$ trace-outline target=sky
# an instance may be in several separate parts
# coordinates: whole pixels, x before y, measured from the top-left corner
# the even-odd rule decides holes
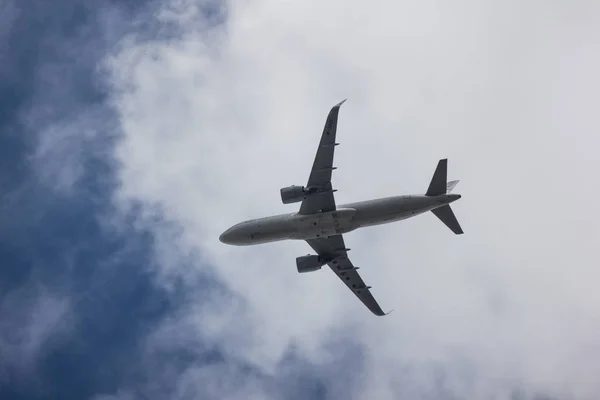
[[[0,0],[0,399],[427,399],[588,400],[600,396],[600,300],[596,251],[600,243],[600,218],[593,207],[600,193],[597,176],[599,136],[600,4],[594,1],[442,1],[254,0],[223,2],[206,0],[58,1]],[[220,233],[241,220],[294,211],[297,205],[282,205],[278,189],[306,181],[329,108],[347,97],[339,116],[333,183],[338,203],[425,191],[439,158],[449,158],[449,179],[461,179],[455,191],[463,197],[452,206],[466,234],[457,237],[429,213],[403,222],[358,230],[344,236],[354,263],[388,316],[376,318],[327,270],[298,275],[294,258],[311,252],[307,243],[292,241],[245,247],[226,246],[217,240]]]

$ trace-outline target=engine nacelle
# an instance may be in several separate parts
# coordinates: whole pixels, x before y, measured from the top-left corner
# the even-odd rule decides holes
[[[316,271],[321,269],[321,267],[325,264],[324,260],[320,257],[316,255],[307,255],[296,258],[297,268],[299,273],[303,273]]]
[[[287,204],[299,202],[305,200],[309,195],[309,191],[303,186],[296,186],[294,185],[280,189],[281,197],[283,204]]]

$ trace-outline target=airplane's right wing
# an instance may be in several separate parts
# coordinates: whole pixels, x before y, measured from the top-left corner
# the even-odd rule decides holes
[[[370,287],[365,285],[357,271],[358,268],[354,266],[348,257],[347,250],[342,235],[329,236],[331,237],[306,240],[319,256],[331,260],[327,264],[346,285],[361,301],[371,312],[378,316],[387,315],[382,310],[370,292]]]

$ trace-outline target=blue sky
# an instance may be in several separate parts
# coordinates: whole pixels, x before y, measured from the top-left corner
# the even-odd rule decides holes
[[[181,298],[166,294],[151,281],[152,235],[125,223],[113,228],[102,221],[113,213],[111,199],[115,185],[114,163],[110,156],[117,131],[99,128],[91,141],[66,137],[63,150],[39,150],[50,134],[48,127],[93,114],[105,121],[114,120],[114,116],[104,104],[106,94],[97,71],[98,63],[119,39],[119,31],[108,35],[99,16],[111,5],[104,1],[85,2],[62,0],[54,3],[31,1],[1,2],[0,12],[10,10],[14,15],[8,29],[3,29],[0,38],[1,59],[0,76],[0,218],[0,299],[2,320],[0,328],[0,399],[86,399],[102,393],[114,393],[120,388],[149,380],[142,368],[139,343],[165,315],[177,308]],[[175,365],[197,359],[218,359],[218,351],[207,349],[205,354],[164,354],[164,360]],[[123,18],[144,9],[144,2],[137,1],[118,6]],[[128,28],[120,18],[113,25],[119,29]],[[46,319],[39,313],[53,315],[47,323],[35,321]],[[73,167],[75,172],[63,171]]]

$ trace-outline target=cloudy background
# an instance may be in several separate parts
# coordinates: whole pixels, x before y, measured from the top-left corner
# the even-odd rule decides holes
[[[597,251],[600,241],[598,150],[600,143],[600,3],[593,1],[418,1],[263,1],[136,0],[131,2],[0,0],[0,399],[82,399],[105,400],[156,399],[597,399],[600,395],[600,305]],[[456,190],[464,196],[453,207],[466,233],[456,237],[432,215],[345,235],[354,262],[384,309],[395,311],[384,319],[372,316],[328,270],[298,276],[293,259],[310,251],[304,242],[285,242],[244,248],[224,246],[216,239],[223,230],[242,219],[295,210],[279,202],[279,187],[305,183],[329,107],[348,97],[340,112],[334,181],[338,202],[425,191],[438,159],[449,157],[449,178],[462,180]]]

